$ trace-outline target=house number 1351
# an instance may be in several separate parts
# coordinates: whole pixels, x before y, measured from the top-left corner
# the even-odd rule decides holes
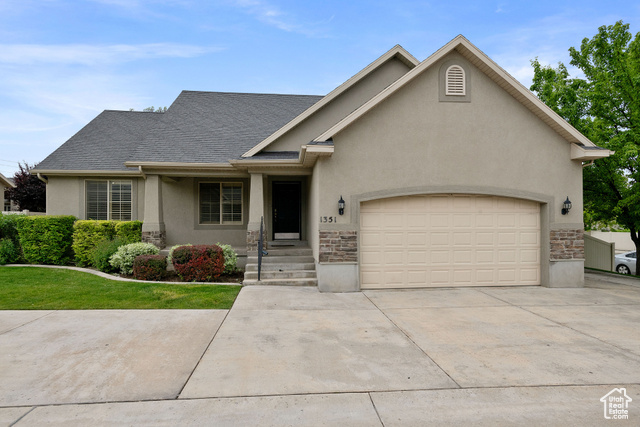
[[[324,216],[320,217],[320,223],[332,223],[337,222],[337,221],[336,217],[330,216]]]

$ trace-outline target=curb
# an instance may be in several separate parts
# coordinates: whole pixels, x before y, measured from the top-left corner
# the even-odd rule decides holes
[[[64,269],[77,271],[92,274],[109,280],[129,282],[142,283],[170,284],[171,285],[192,285],[190,284],[209,285],[242,286],[242,283],[235,283],[203,282],[177,282],[155,281],[148,281],[133,279],[129,279],[111,275],[103,272],[85,268],[68,266],[37,265],[29,264],[8,264],[0,267],[37,267],[41,268]]]

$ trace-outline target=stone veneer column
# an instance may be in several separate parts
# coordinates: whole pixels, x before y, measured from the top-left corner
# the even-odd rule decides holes
[[[250,184],[249,209],[249,216],[247,228],[247,250],[257,252],[258,248],[260,223],[261,223],[261,219],[264,215],[264,195],[263,174],[259,173],[251,173]],[[263,240],[266,248],[266,225],[263,229]]]
[[[565,260],[584,260],[584,231],[581,229],[561,229],[559,230],[551,230],[550,235],[550,261]]]
[[[152,243],[161,249],[166,246],[166,234],[165,225],[163,221],[162,194],[162,183],[159,175],[147,175],[145,186],[145,195],[144,218],[142,228],[142,241]]]
[[[358,251],[357,232],[355,231],[341,230],[331,231],[319,230],[319,237],[320,248],[319,255],[319,262],[324,263],[332,263],[357,262]]]

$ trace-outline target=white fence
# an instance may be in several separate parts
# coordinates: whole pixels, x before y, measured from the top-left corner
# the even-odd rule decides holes
[[[629,232],[592,231],[588,231],[584,233],[591,236],[604,241],[612,243],[615,243],[616,250],[620,253],[620,252],[635,251],[635,245],[631,239]]]
[[[615,255],[616,244],[613,242],[607,242],[586,234],[584,235],[585,258],[585,267],[590,268],[609,271],[614,271],[615,263],[614,259]]]

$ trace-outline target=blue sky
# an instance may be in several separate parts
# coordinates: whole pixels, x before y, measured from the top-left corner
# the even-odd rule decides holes
[[[461,33],[528,88],[532,75],[530,60],[537,57],[545,64],[569,63],[568,47],[578,46],[584,37],[592,37],[600,25],[609,25],[620,19],[630,24],[633,34],[639,32],[640,3],[629,1],[431,1],[392,0],[371,1],[209,0],[0,0],[0,173],[12,177],[19,162],[38,163],[105,109],[139,110],[151,106],[169,106],[181,90],[313,94],[326,94],[398,43],[421,61]]]

